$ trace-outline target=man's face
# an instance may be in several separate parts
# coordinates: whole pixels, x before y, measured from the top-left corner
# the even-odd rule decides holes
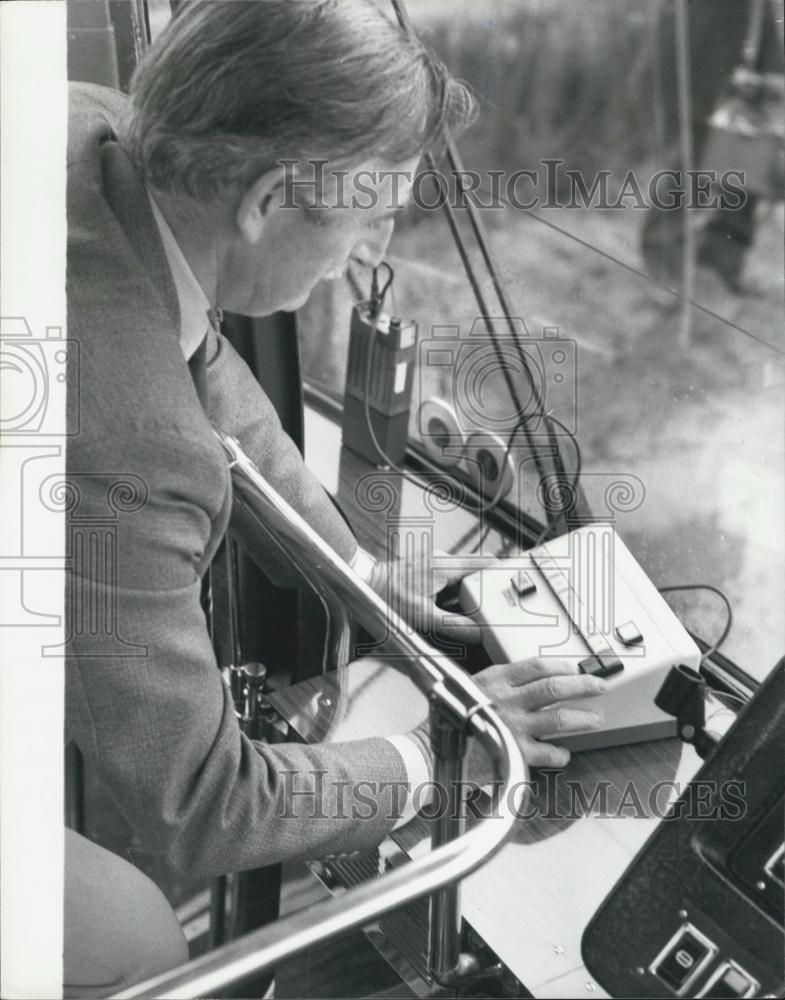
[[[314,189],[310,186],[288,188],[286,183],[279,184],[256,200],[261,217],[250,227],[238,226],[238,236],[232,242],[221,270],[217,303],[220,307],[249,316],[267,315],[277,310],[295,310],[304,304],[316,284],[324,278],[335,278],[343,274],[350,260],[376,267],[384,257],[394,226],[394,218],[410,197],[413,177],[419,160],[414,158],[394,166],[371,161],[340,176],[327,165],[323,169],[322,207],[310,207],[305,202],[313,202]],[[300,178],[312,182],[316,174],[306,174]]]

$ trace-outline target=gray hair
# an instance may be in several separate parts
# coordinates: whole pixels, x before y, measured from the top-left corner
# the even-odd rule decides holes
[[[393,165],[420,154],[437,140],[445,122],[458,132],[473,119],[476,102],[465,85],[455,80],[440,60],[419,39],[410,38],[369,0],[193,0],[184,4],[141,61],[131,83],[131,104],[120,134],[121,141],[147,182],[160,189],[206,201],[237,194],[282,159],[325,160],[358,165],[373,155]]]

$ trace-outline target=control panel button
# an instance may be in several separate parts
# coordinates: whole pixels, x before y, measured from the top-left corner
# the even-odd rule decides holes
[[[650,968],[651,972],[678,994],[684,991],[711,959],[717,950],[714,944],[691,925],[687,924],[682,927],[667,944]]]
[[[599,651],[593,656],[587,658],[579,662],[579,668],[583,673],[601,677],[607,677],[622,671],[624,668],[623,664],[610,649]]]
[[[615,627],[615,633],[620,642],[627,646],[639,645],[643,642],[643,637],[636,624],[632,620]]]
[[[512,585],[519,597],[526,597],[536,591],[536,585],[531,576],[526,570],[519,570],[518,573],[511,578]]]
[[[759,983],[743,969],[734,962],[723,962],[712,975],[698,996],[721,1000],[752,997],[759,988]]]

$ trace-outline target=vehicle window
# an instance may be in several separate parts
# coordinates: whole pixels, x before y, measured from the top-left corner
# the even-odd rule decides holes
[[[515,314],[525,325],[544,404],[570,430],[557,429],[567,471],[574,469],[576,441],[582,458],[581,485],[594,515],[608,514],[657,586],[704,582],[723,589],[734,606],[734,626],[723,650],[743,668],[760,677],[776,663],[785,646],[781,601],[785,590],[783,466],[783,336],[782,3],[692,3],[685,23],[674,0],[601,0],[590,5],[523,0],[456,5],[409,0],[411,18],[456,74],[473,84],[482,114],[458,143],[466,169],[480,177],[478,201],[497,205],[478,209]],[[418,406],[432,396],[452,403],[468,431],[482,424],[483,411],[503,439],[516,414],[502,373],[490,360],[468,391],[459,366],[428,364],[421,344],[434,336],[488,339],[443,211],[428,210],[435,188],[424,182],[419,200],[400,219],[388,256],[396,272],[391,311],[418,320],[421,345],[410,423],[411,441],[421,440]],[[344,383],[352,290],[346,282],[320,287],[300,316],[306,377],[339,393]],[[711,592],[668,596],[688,627],[710,642],[722,631],[724,606]],[[542,521],[546,517],[530,460],[510,500]],[[455,209],[493,315],[502,316],[470,232],[465,208]],[[519,429],[511,453],[518,465],[531,455]],[[665,171],[681,171],[687,154],[694,172],[675,179]],[[531,392],[518,371],[515,384],[527,400]],[[689,210],[666,207],[691,198]],[[531,430],[543,442],[543,428],[532,421]],[[755,15],[763,19],[751,46]]]

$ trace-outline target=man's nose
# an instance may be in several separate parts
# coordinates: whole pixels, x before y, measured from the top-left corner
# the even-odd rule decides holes
[[[353,260],[362,265],[370,267],[378,267],[384,259],[394,228],[394,219],[387,219],[378,223],[355,244],[351,255]]]

